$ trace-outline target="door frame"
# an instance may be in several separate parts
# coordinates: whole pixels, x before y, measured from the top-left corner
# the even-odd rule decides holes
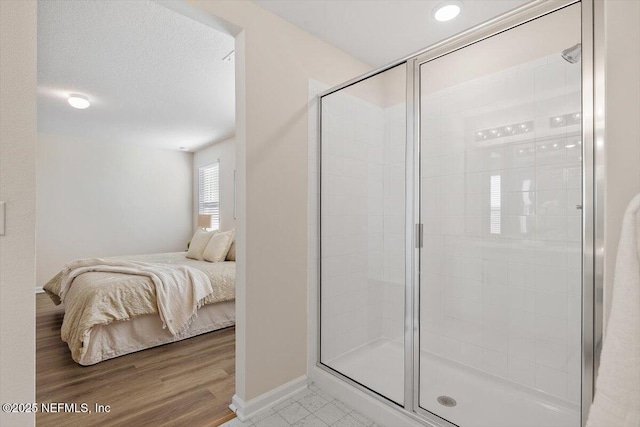
[[[414,165],[413,176],[407,175],[407,182],[413,182],[412,198],[415,202],[412,212],[408,212],[407,219],[412,224],[420,224],[420,124],[420,69],[421,65],[566,7],[581,3],[582,31],[581,37],[582,49],[582,156],[583,160],[582,177],[582,325],[582,374],[581,397],[581,426],[586,425],[589,408],[592,401],[602,339],[602,291],[603,281],[602,270],[604,259],[603,254],[604,218],[603,200],[604,182],[604,66],[601,45],[603,38],[603,25],[595,19],[602,19],[602,2],[590,0],[568,0],[562,1],[544,2],[530,9],[505,15],[496,23],[478,29],[467,35],[463,34],[408,61],[413,63],[411,75],[413,86],[408,104],[412,104],[410,119],[412,132],[408,136],[408,144],[412,147],[413,159],[407,156],[408,164]],[[437,416],[419,406],[419,297],[420,254],[413,257],[412,279],[407,286],[407,305],[413,300],[411,336],[406,335],[412,342],[413,389],[412,394],[413,411],[429,420]],[[405,248],[419,254],[415,247],[421,246],[415,232],[413,242]]]

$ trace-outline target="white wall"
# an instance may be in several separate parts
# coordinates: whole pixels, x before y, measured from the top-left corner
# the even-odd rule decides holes
[[[605,9],[605,76],[606,80],[605,99],[606,106],[605,119],[606,132],[605,141],[606,158],[605,223],[604,315],[605,323],[609,313],[613,289],[614,269],[623,214],[632,197],[640,192],[640,113],[640,38],[640,1],[616,0],[604,1]]]
[[[184,251],[192,233],[192,162],[193,154],[179,151],[154,149],[39,132],[37,147],[37,203],[36,226],[37,286],[42,286],[69,262],[76,258]]]
[[[237,123],[236,136],[238,181],[237,286],[236,300],[237,314],[237,358],[236,395],[245,402],[306,374],[307,334],[307,185],[308,90],[309,80],[314,79],[333,85],[369,70],[368,66],[248,1],[206,1],[193,1],[193,4],[244,29],[236,39],[236,81]]]
[[[214,144],[203,149],[195,152],[193,156],[193,208],[194,218],[193,229],[197,228],[198,202],[198,168],[215,162],[219,160],[220,164],[220,230],[227,230],[236,228],[236,221],[234,217],[234,172],[236,168],[236,147],[234,137]]]
[[[35,315],[34,283],[35,279],[35,247],[36,159],[36,64],[37,2],[17,1],[0,1],[0,201],[6,201],[6,232],[0,239],[0,402],[35,402],[35,335],[34,331]],[[34,424],[33,414],[15,414],[2,411],[0,415],[0,426],[26,426]]]

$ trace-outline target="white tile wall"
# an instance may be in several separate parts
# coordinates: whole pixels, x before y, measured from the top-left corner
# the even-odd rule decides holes
[[[425,244],[422,254],[421,299],[421,335],[422,349],[578,404],[580,384],[581,216],[575,205],[581,204],[581,139],[579,125],[551,128],[550,119],[555,116],[580,112],[580,74],[578,65],[570,65],[556,55],[425,96],[422,100],[422,216]],[[534,122],[534,128],[523,134],[476,141],[478,131],[529,121]]]
[[[423,349],[573,402],[579,402],[580,350],[581,221],[576,205],[581,203],[581,152],[579,127],[550,128],[549,117],[580,111],[579,73],[555,56],[433,94],[423,100],[422,182],[422,221],[425,226],[425,247],[422,258],[421,328]],[[323,116],[323,258],[322,345],[325,362],[379,338],[401,339],[403,334],[404,256],[404,104],[384,109],[341,93],[325,98]],[[531,133],[476,143],[475,130],[531,120],[536,124]]]
[[[382,109],[345,94],[339,93],[324,98],[323,106],[322,167],[322,230],[321,239],[323,255],[322,264],[322,360],[327,362],[378,337],[382,330],[382,294],[379,282],[382,278],[383,246],[383,183],[379,173],[382,169],[382,156],[380,152],[383,146]],[[370,131],[370,125],[379,128],[377,132]],[[369,227],[369,218],[374,227]]]
[[[384,280],[385,287],[383,317],[383,337],[394,340],[402,340],[404,333],[404,294],[405,272],[405,190],[406,104],[399,104],[384,109],[384,161],[384,234]]]
[[[327,362],[365,344],[383,337],[402,339],[403,334],[404,304],[404,221],[405,105],[389,108],[382,108],[346,93],[339,92],[323,98],[322,168],[322,285],[322,358]]]

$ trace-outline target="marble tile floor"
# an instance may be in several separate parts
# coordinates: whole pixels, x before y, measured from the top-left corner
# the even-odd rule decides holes
[[[244,422],[236,418],[222,425],[221,427],[343,427],[379,427],[374,422],[318,388],[313,385],[280,403],[262,411],[252,418]]]

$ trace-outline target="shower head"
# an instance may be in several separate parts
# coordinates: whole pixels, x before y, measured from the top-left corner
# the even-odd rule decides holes
[[[581,44],[579,43],[575,45],[562,51],[561,56],[568,62],[572,64],[574,64],[580,61],[581,57]]]

